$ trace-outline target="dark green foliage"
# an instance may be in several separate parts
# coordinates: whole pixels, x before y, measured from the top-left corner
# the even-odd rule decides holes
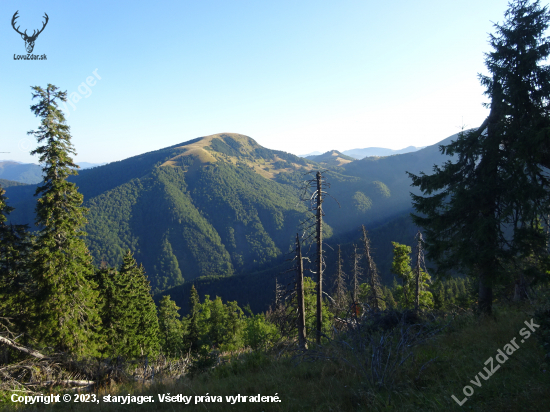
[[[145,274],[145,270],[140,263],[139,267],[129,251],[125,256],[122,264],[120,270],[121,275],[127,278],[135,289],[133,299],[138,308],[137,315],[137,324],[135,338],[135,343],[136,352],[139,347],[139,356],[157,354],[159,349],[159,329],[157,313],[157,309],[151,294],[151,286]]]
[[[411,251],[411,247],[394,242],[392,242],[394,249],[394,258],[392,266],[392,272],[400,278],[402,285],[397,285],[394,287],[393,294],[401,307],[407,309],[413,309],[415,306],[415,275],[411,266],[411,260],[410,256]],[[428,273],[421,269],[420,271],[419,306],[422,309],[430,309],[434,307],[434,303],[432,293],[428,290],[431,278]]]
[[[217,138],[213,138],[211,144],[211,148],[215,151],[225,154],[229,156],[239,156],[238,147],[237,150],[232,147],[229,145],[223,140]]]
[[[316,339],[317,331],[317,318],[316,314],[317,308],[317,293],[316,282],[309,277],[304,277],[304,296],[306,337],[311,340]],[[294,293],[285,310],[287,314],[279,328],[285,333],[292,330],[298,340],[297,321],[298,306],[297,295]],[[327,301],[323,299],[321,308],[322,312],[322,318],[321,333],[330,336],[331,332],[332,322],[334,315],[329,309],[329,305]],[[324,337],[320,340],[324,341]]]
[[[537,337],[541,343],[545,354],[545,361],[547,365],[550,360],[550,308],[547,302],[547,304],[538,309],[535,313],[534,320],[536,324],[540,325],[540,329],[537,329]],[[550,302],[550,299],[547,298],[547,301]]]
[[[280,339],[280,334],[275,325],[267,321],[264,314],[254,314],[248,309],[249,314],[250,316],[245,319],[244,334],[244,343],[245,347],[249,347],[255,351],[268,348]]]
[[[13,209],[7,205],[4,189],[0,186],[0,317],[11,319],[12,324],[16,325],[18,331],[25,333],[29,319],[29,297],[33,288],[32,280],[29,275],[28,266],[32,244],[27,225],[7,225],[7,216]]]
[[[435,167],[433,176],[410,174],[414,185],[422,189],[426,197],[412,195],[415,207],[419,215],[414,215],[414,222],[426,229],[427,245],[430,257],[438,263],[439,274],[454,268],[460,268],[480,280],[479,309],[485,312],[491,312],[493,286],[513,280],[506,277],[506,265],[531,254],[545,254],[545,234],[539,225],[540,219],[546,217],[550,211],[550,183],[542,168],[550,151],[550,118],[548,111],[550,100],[550,70],[541,64],[550,53],[550,41],[543,35],[550,20],[550,14],[536,2],[519,0],[511,2],[503,25],[496,24],[497,33],[489,38],[494,51],[487,54],[486,63],[492,77],[479,76],[487,94],[491,99],[491,113],[480,129],[460,134],[458,140],[440,149],[447,155],[459,155],[456,163],[447,162],[443,168]]]
[[[30,269],[35,289],[33,295],[33,335],[43,344],[78,355],[85,355],[97,353],[97,335],[100,329],[100,321],[97,311],[97,293],[91,280],[93,273],[92,258],[81,236],[85,234],[83,230],[86,220],[84,216],[86,210],[81,206],[83,198],[74,184],[67,181],[68,176],[76,174],[75,165],[70,156],[74,151],[70,141],[71,137],[62,112],[58,108],[58,101],[66,101],[66,93],[49,84],[45,90],[39,87],[33,87],[33,98],[38,98],[39,102],[30,108],[42,120],[39,129],[28,133],[37,137],[38,142],[43,144],[30,153],[40,155],[40,163],[43,164],[44,180],[42,185],[38,187],[35,194],[40,196],[36,208],[36,222],[39,228]]]
[[[243,346],[243,338],[242,333],[244,326],[244,316],[243,312],[238,306],[236,302],[229,302],[224,305],[221,298],[217,297],[212,301],[207,294],[201,306],[198,324],[201,332],[200,343],[207,346],[209,349],[213,347],[222,351],[231,350],[235,350]]]
[[[178,313],[179,307],[172,301],[168,295],[164,295],[159,305],[158,314],[160,342],[163,352],[174,355],[182,353],[184,350],[184,329]]]
[[[159,266],[157,274],[155,277],[159,289],[164,290],[172,286],[176,286],[183,283],[184,281],[177,259],[173,253],[173,250],[168,240],[168,236],[163,240],[161,252],[159,259]],[[154,268],[156,271],[156,266]]]
[[[110,357],[119,356],[134,358],[144,355],[153,355],[159,352],[159,328],[155,305],[150,294],[150,288],[142,268],[138,266],[132,254],[128,251],[123,258],[123,262],[119,270],[108,268],[98,270],[96,277],[100,293],[100,312],[102,320],[105,345],[103,354]]]
[[[451,278],[444,280],[438,280],[432,284],[429,288],[433,296],[434,304],[434,308],[438,310],[453,310],[457,308],[468,309],[476,299],[476,291],[475,285],[470,278]]]
[[[358,212],[363,213],[367,211],[372,208],[372,203],[371,199],[361,192],[357,191],[353,196],[354,205]]]
[[[190,309],[189,314],[186,320],[187,330],[186,338],[188,345],[192,351],[196,351],[199,347],[200,331],[199,324],[200,302],[200,298],[193,284],[190,291],[189,304]]]
[[[387,309],[396,309],[397,307],[397,303],[395,300],[391,289],[387,287],[383,287],[383,294],[385,302],[385,305]]]

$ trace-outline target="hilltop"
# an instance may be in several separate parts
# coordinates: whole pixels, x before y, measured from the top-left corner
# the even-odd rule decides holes
[[[330,166],[337,167],[342,166],[357,159],[345,155],[336,150],[332,150],[324,153],[320,155],[308,156],[306,157],[307,159],[318,163],[325,166]]]

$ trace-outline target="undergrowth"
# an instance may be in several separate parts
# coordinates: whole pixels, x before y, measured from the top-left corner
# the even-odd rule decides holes
[[[119,403],[61,403],[46,406],[42,404],[26,406],[8,401],[10,394],[5,392],[0,395],[2,410],[70,410],[87,411],[162,410],[252,411],[442,411],[466,410],[487,412],[526,411],[550,411],[550,373],[545,356],[545,336],[542,325],[521,343],[520,330],[533,318],[544,320],[544,310],[522,305],[506,308],[495,305],[495,316],[491,318],[478,318],[469,313],[434,320],[409,329],[416,341],[403,339],[403,331],[411,325],[404,324],[388,330],[374,328],[362,337],[368,343],[361,353],[351,335],[341,335],[322,346],[312,346],[306,355],[286,351],[240,353],[215,368],[210,367],[201,373],[183,376],[178,379],[155,379],[151,382],[129,383],[103,387],[94,393],[100,399],[107,395],[133,395],[152,396],[156,403],[123,405]],[[382,348],[381,359],[395,359],[399,366],[393,370],[391,378],[382,382],[372,378],[374,344],[380,346],[380,339],[387,339],[389,346]],[[479,371],[484,374],[487,358],[494,357],[515,337],[519,347],[487,380],[479,379],[481,388],[472,383]],[[251,396],[278,396],[281,402],[237,402],[232,405],[225,397],[239,395]],[[173,396],[179,394],[193,397],[189,405],[174,403],[159,402],[158,394],[169,394]],[[461,407],[451,398],[452,394],[461,402],[465,396],[462,389],[470,385],[474,392]],[[195,404],[195,396],[222,396],[222,402],[202,402]],[[399,353],[399,342],[409,346]],[[385,371],[379,368],[376,377]],[[423,327],[424,333],[417,334]]]

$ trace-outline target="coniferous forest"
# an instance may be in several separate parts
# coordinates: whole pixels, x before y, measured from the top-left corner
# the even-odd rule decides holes
[[[483,124],[414,153],[357,160],[335,151],[309,159],[262,147],[250,137],[234,133],[214,134],[96,168],[78,171],[69,124],[61,108],[68,94],[53,84],[32,87],[32,111],[38,126],[27,134],[36,139],[35,154],[42,169],[42,182],[36,185],[0,179],[0,410],[37,409],[117,410],[132,407],[153,410],[189,408],[213,410],[432,411],[468,409],[480,411],[549,411],[550,389],[550,68],[550,39],[544,35],[550,24],[550,10],[537,1],[513,0],[490,38],[485,62],[489,75],[479,75],[491,111]],[[68,395],[79,404],[63,402],[24,404],[29,396]]]

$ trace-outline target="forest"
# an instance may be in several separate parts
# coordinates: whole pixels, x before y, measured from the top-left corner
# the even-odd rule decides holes
[[[490,114],[478,128],[464,130],[442,144],[413,153],[354,161],[336,152],[316,161],[264,148],[247,136],[231,133],[214,134],[79,173],[69,127],[61,106],[68,94],[54,85],[32,87],[32,112],[41,123],[30,133],[39,145],[30,153],[39,157],[43,182],[33,186],[0,178],[0,410],[121,409],[120,395],[144,410],[172,410],[175,402],[194,409],[227,410],[229,404],[242,410],[349,410],[436,411],[466,407],[475,411],[547,410],[550,397],[550,83],[550,39],[543,36],[550,23],[550,11],[537,1],[515,0],[509,4],[504,23],[495,25],[485,62],[489,75],[478,75],[489,101]],[[50,405],[26,403],[24,398],[60,394],[79,401],[79,406],[57,400]]]

